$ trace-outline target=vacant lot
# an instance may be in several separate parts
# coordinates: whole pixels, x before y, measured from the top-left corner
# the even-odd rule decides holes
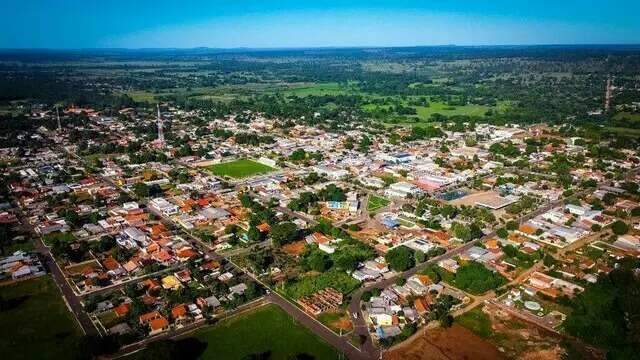
[[[247,359],[253,354],[270,352],[272,360],[286,360],[294,358],[298,354],[307,353],[317,360],[326,359],[337,359],[339,354],[327,344],[299,324],[278,307],[274,305],[269,305],[246,314],[238,316],[223,322],[213,327],[196,332],[194,336],[200,340],[208,343],[208,347],[202,355],[201,359]]]
[[[343,334],[348,332],[353,329],[353,324],[351,321],[347,312],[343,310],[335,310],[337,311],[326,312],[319,315],[317,319],[337,334]]]
[[[268,173],[275,170],[268,166],[249,159],[241,159],[234,161],[212,165],[206,168],[215,175],[229,177],[238,179],[260,174]]]
[[[49,276],[44,276],[0,287],[2,307],[0,311],[0,352],[4,354],[2,359],[67,359],[72,358],[77,346],[81,333],[71,314],[67,309],[55,284]]]
[[[389,360],[439,360],[462,359],[487,360],[505,359],[506,358],[494,345],[461,326],[454,324],[451,328],[438,328],[424,332],[420,331],[409,340],[393,348],[388,352],[384,354],[384,359]]]
[[[537,327],[514,318],[503,312],[492,307],[487,313],[484,308],[478,307],[456,318],[455,323],[464,327],[496,347],[508,358],[534,360],[544,360],[559,359],[562,349],[560,345],[561,341],[559,337],[552,335]],[[584,359],[593,359],[593,355],[578,347],[582,354]]]
[[[456,318],[455,321],[466,328],[472,331],[483,338],[489,338],[492,334],[491,321],[490,317],[481,310],[482,309],[478,307]]]

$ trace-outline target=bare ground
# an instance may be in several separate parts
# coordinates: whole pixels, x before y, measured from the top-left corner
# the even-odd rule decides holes
[[[425,334],[422,330],[409,340],[393,348],[384,355],[384,359],[389,360],[484,360],[507,359],[494,345],[478,336],[460,325],[455,324],[450,328],[445,329],[439,328],[428,330]]]

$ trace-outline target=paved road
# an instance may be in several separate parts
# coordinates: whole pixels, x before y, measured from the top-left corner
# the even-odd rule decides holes
[[[341,337],[336,334],[319,323],[317,320],[283,298],[277,293],[272,292],[266,296],[269,301],[279,306],[296,320],[319,336],[328,343],[347,356],[350,360],[359,360],[374,359],[378,356],[371,357],[369,353],[358,350],[355,346],[350,343],[348,337]]]
[[[44,257],[45,264],[62,293],[69,308],[86,335],[99,335],[99,333],[91,320],[85,311],[80,301],[66,280],[63,273],[55,261],[49,250],[38,236],[35,246],[36,250]]]
[[[21,208],[18,206],[18,214],[21,222],[35,238],[35,249],[43,258],[43,264],[48,270],[61,292],[66,303],[85,335],[99,335],[99,332],[85,311],[79,299],[66,279],[64,274],[55,260],[48,247],[43,243],[42,239],[27,219]]]

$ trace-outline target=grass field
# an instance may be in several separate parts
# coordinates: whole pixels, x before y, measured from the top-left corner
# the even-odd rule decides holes
[[[477,105],[451,106],[438,102],[432,102],[429,107],[416,106],[417,117],[423,120],[429,120],[432,114],[438,113],[447,116],[459,115],[476,116],[484,116],[484,115],[490,107],[489,106]]]
[[[67,359],[72,358],[81,332],[71,314],[67,309],[56,286],[50,276],[44,276],[0,287],[0,292],[4,308],[0,311],[0,352],[4,354],[2,359]]]
[[[609,130],[617,134],[629,136],[634,137],[640,137],[640,129],[627,128],[619,127],[607,127],[607,130]]]
[[[53,245],[54,241],[58,240],[64,242],[71,242],[75,240],[76,238],[73,234],[66,232],[65,233],[61,232],[54,232],[43,236],[43,240],[45,244],[49,246]]]
[[[202,355],[201,359],[231,360],[236,359],[247,359],[250,355],[271,351],[271,360],[285,360],[292,359],[296,354],[306,353],[318,360],[338,358],[338,352],[313,334],[308,330],[297,323],[285,312],[275,305],[269,305],[246,314],[224,321],[213,327],[196,332],[194,336],[200,340],[208,343],[208,347]]]
[[[388,205],[390,202],[388,199],[381,197],[373,195],[372,194],[369,198],[367,205],[367,211],[376,211]]]
[[[615,114],[614,118],[617,119],[622,119],[624,118],[629,119],[635,121],[640,121],[640,113],[622,112],[618,112],[620,113]]]
[[[273,168],[249,159],[240,159],[234,161],[217,164],[209,166],[206,169],[215,175],[221,176],[225,176],[238,179],[260,174],[268,173],[274,171]]]
[[[491,320],[490,320],[489,316],[482,312],[481,308],[477,307],[456,318],[454,322],[458,323],[483,338],[489,338],[492,334]]]
[[[318,83],[316,84],[312,84],[292,87],[292,88],[284,91],[283,93],[286,95],[295,95],[301,97],[309,96],[312,95],[316,96],[329,95],[335,95],[346,94],[355,92],[355,89],[351,89],[338,83]]]

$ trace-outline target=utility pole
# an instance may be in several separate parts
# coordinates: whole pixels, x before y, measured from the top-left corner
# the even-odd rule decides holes
[[[163,125],[160,111],[159,106],[159,104],[157,104],[157,119],[158,137],[158,141],[160,145],[160,146],[164,147],[165,140],[164,138]]]
[[[62,130],[61,127],[61,121],[60,119],[58,106],[56,105],[57,124],[57,128],[59,132],[60,131]]]
[[[608,76],[606,83],[605,95],[605,99],[604,108],[605,112],[608,112],[610,108],[610,104],[612,95],[613,86],[611,76]]]

